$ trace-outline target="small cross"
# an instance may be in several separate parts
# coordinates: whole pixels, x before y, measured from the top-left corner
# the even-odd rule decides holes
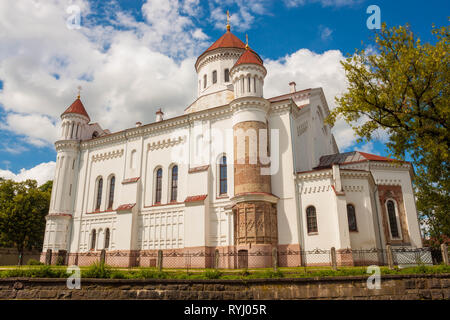
[[[78,88],[78,99],[80,99],[80,96],[82,87],[80,86],[76,87]]]

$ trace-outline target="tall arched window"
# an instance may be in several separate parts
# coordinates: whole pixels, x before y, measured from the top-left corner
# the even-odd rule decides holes
[[[247,89],[249,94],[251,91],[251,77],[249,74],[247,78],[248,84],[248,88]]]
[[[171,196],[170,200],[171,202],[175,202],[177,201],[177,197],[178,179],[178,165],[177,167],[176,165],[172,167],[171,176]]]
[[[399,234],[397,221],[396,212],[396,208],[394,203],[392,200],[388,200],[386,204],[388,215],[390,230],[392,238],[399,238]]]
[[[229,73],[229,69],[225,69],[224,74],[224,80],[225,82],[229,82],[230,80]]]
[[[307,221],[307,229],[308,233],[316,233],[318,232],[317,221],[316,210],[314,206],[310,206],[306,209]]]
[[[356,214],[354,205],[350,204],[348,204],[347,207],[347,213],[348,219],[349,231],[357,231],[357,225],[356,218]]]
[[[227,193],[227,161],[226,156],[222,156],[220,160],[219,169],[219,186],[220,190],[219,194],[222,195],[228,194]]]
[[[103,180],[101,177],[98,181],[97,190],[96,203],[95,210],[100,210],[101,202],[102,198]]]
[[[92,230],[91,239],[91,244],[90,248],[91,250],[95,250],[96,242],[96,230],[94,229]]]
[[[108,227],[105,231],[105,238],[104,245],[104,249],[108,249],[109,248],[110,238],[110,230]]]
[[[114,200],[115,184],[115,176],[112,176],[110,180],[109,191],[108,206],[108,210],[111,210],[113,207]]]
[[[162,170],[160,167],[157,171],[156,175],[155,192],[155,204],[157,204],[161,203],[162,189]]]
[[[217,71],[215,71],[217,70],[213,71],[212,76],[212,80],[213,84],[217,83]]]
[[[203,83],[204,81],[203,86],[205,89],[207,85],[207,75],[205,74],[203,78]]]

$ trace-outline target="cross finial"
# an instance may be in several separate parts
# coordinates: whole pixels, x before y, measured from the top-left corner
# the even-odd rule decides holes
[[[77,98],[80,99],[80,96],[82,87],[80,86],[76,87],[78,88],[78,94]]]
[[[248,51],[249,47],[249,45],[248,42],[249,44],[248,38],[248,34],[246,34],[246,47],[245,47]]]
[[[230,26],[230,17],[229,10],[227,10],[227,31],[230,31],[231,27]]]

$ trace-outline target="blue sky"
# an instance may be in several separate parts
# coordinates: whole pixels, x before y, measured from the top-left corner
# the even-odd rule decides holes
[[[196,57],[225,31],[225,13],[227,9],[231,12],[232,31],[243,40],[248,32],[251,47],[263,57],[272,79],[267,79],[265,91],[273,95],[286,93],[289,80],[295,80],[300,88],[322,86],[327,94],[328,102],[332,108],[334,95],[343,90],[339,72],[339,59],[359,48],[367,47],[374,32],[366,27],[367,14],[366,10],[369,5],[378,5],[381,10],[381,20],[391,26],[409,23],[414,31],[424,41],[431,41],[431,25],[447,26],[450,3],[442,0],[416,1],[313,0],[256,0],[252,1],[230,0],[173,0],[67,1],[19,0],[3,1],[0,6],[0,33],[0,88],[0,175],[17,179],[32,177],[43,180],[52,177],[56,154],[52,143],[59,133],[59,115],[75,98],[77,85],[83,85],[83,101],[93,120],[114,131],[133,126],[135,121],[150,122],[157,107],[164,106],[168,116],[178,115],[195,97],[195,71],[192,65]],[[334,129],[341,151],[359,149],[387,156],[384,145],[385,137],[371,143],[358,144],[343,124]],[[65,24],[71,12],[67,9],[74,4],[81,9],[81,29],[69,30]],[[278,87],[277,75],[286,82]]]

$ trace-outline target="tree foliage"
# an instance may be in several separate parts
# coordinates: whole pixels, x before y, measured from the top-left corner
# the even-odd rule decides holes
[[[24,182],[15,182],[11,180],[0,180],[0,246],[16,247],[18,251],[22,256],[25,249],[41,249],[45,230],[45,217],[48,213],[51,194],[52,181],[49,181],[38,188],[36,180],[28,180]]]
[[[394,157],[404,160],[409,155],[416,169],[415,182],[418,209],[420,213],[422,222],[426,222],[429,235],[434,238],[443,239],[450,236],[450,197],[449,160],[450,138],[449,125],[450,113],[449,100],[450,96],[449,87],[450,80],[449,37],[450,27],[432,28],[433,43],[423,43],[410,29],[409,25],[389,28],[384,23],[382,29],[375,34],[374,52],[370,53],[364,50],[359,50],[342,62],[349,83],[348,91],[336,99],[337,105],[327,120],[333,124],[339,116],[352,126],[359,137],[359,141],[373,139],[380,130],[384,130],[389,136],[388,147]]]

